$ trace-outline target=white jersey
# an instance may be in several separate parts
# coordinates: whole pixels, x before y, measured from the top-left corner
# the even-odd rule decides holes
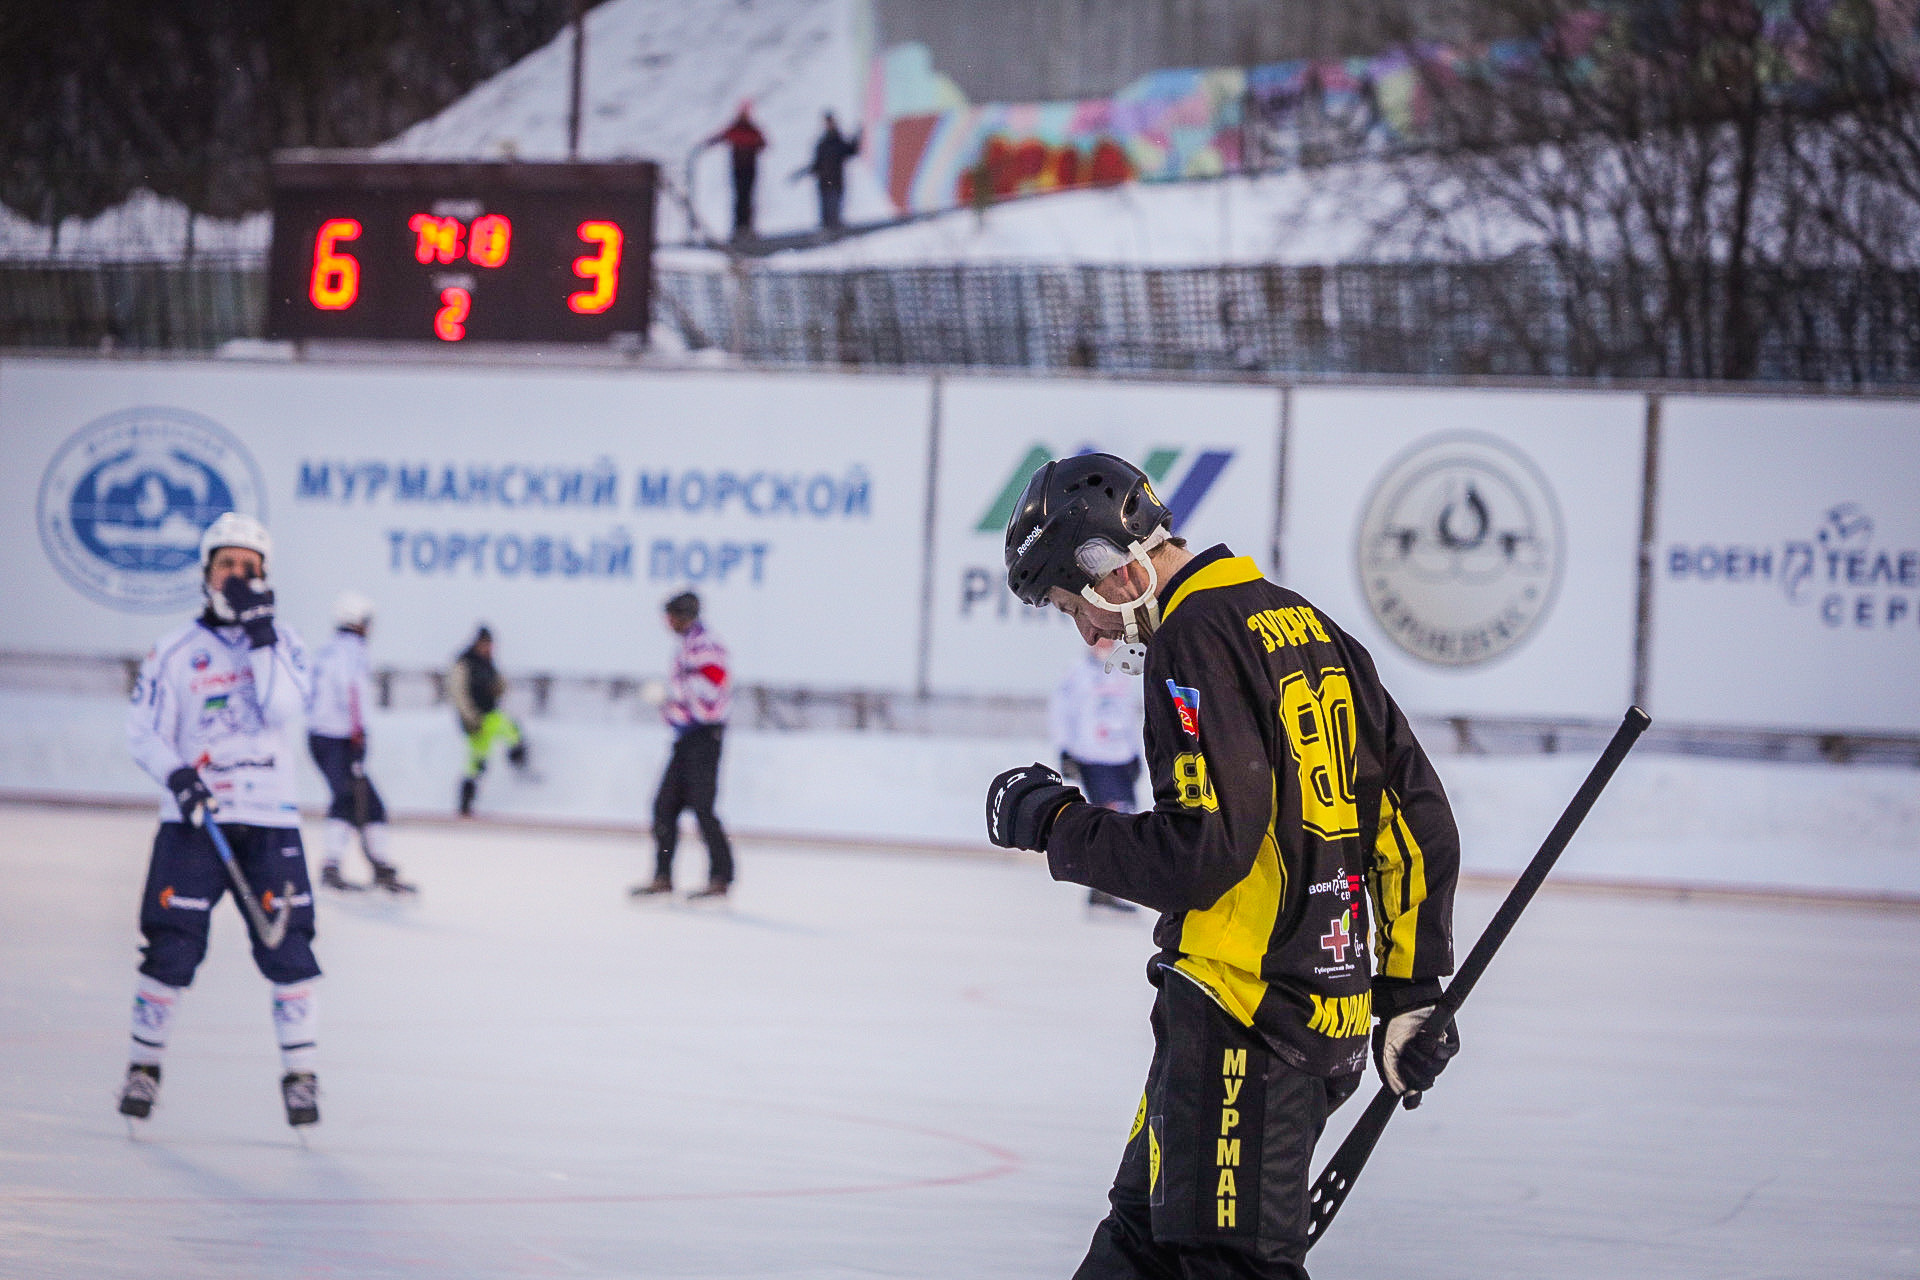
[[[336,631],[330,640],[318,650],[313,659],[312,691],[307,704],[308,733],[331,738],[349,739],[365,731],[365,712],[371,704],[370,663],[368,643],[363,635],[344,629]]]
[[[169,774],[183,766],[195,766],[220,803],[216,816],[224,822],[282,828],[297,828],[295,749],[310,683],[307,655],[298,635],[285,623],[276,623],[277,641],[271,648],[252,649],[240,626],[210,628],[197,620],[165,636],[144,659],[133,693],[127,720],[128,745],[136,762],[163,787]],[[161,821],[180,821],[179,808],[170,794],[161,801]]]
[[[1055,747],[1078,760],[1098,764],[1124,764],[1141,755],[1144,712],[1144,684],[1139,678],[1105,671],[1105,661],[1090,650],[1082,662],[1076,663],[1052,694],[1049,705],[1049,720]]]
[[[696,620],[680,638],[674,658],[662,711],[663,718],[679,732],[697,726],[726,724],[730,710],[731,693],[727,651],[717,635]]]

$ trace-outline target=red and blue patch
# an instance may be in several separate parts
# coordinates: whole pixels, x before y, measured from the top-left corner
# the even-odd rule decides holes
[[[191,668],[197,671],[208,669],[211,662],[210,655],[204,651],[196,651],[191,657],[190,662]]]
[[[1196,689],[1176,685],[1171,678],[1166,683],[1171,695],[1182,729],[1191,737],[1197,740],[1199,736],[1198,719],[1201,693]]]

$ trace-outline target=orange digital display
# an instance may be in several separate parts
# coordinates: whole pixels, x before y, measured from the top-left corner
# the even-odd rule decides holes
[[[650,327],[657,165],[651,162],[493,162],[375,161],[326,154],[273,161],[273,238],[268,257],[267,333],[284,340],[403,341],[467,348],[502,342],[615,343],[623,350],[644,347]]]
[[[577,233],[581,241],[597,247],[596,251],[577,258],[572,265],[574,274],[591,283],[592,288],[571,294],[566,301],[570,309],[577,314],[596,314],[606,311],[616,301],[623,240],[622,231],[616,223],[602,220],[590,220],[581,223]]]
[[[482,267],[495,268],[502,266],[509,258],[512,227],[510,220],[502,215],[492,214],[476,218],[470,226],[467,255],[470,262]]]
[[[472,296],[465,287],[451,286],[442,290],[440,297],[441,305],[434,318],[433,327],[436,337],[446,342],[458,342],[466,336],[465,323],[471,312]]]
[[[354,257],[338,250],[339,242],[357,239],[362,233],[362,224],[353,218],[332,218],[323,223],[314,239],[313,262],[308,291],[313,305],[322,310],[335,311],[350,308],[357,299],[359,291],[359,263]]]
[[[415,260],[423,264],[437,262],[442,264],[451,263],[461,255],[466,228],[459,220],[451,217],[437,217],[423,213],[416,213],[409,219],[408,228],[416,234]]]

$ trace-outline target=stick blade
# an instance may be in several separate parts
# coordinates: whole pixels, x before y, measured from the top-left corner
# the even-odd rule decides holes
[[[1336,1216],[1396,1109],[1399,1098],[1391,1089],[1383,1085],[1309,1190],[1308,1248],[1317,1241]]]
[[[292,897],[296,889],[290,881],[283,885],[284,891],[277,901],[272,919],[262,931],[261,941],[267,950],[275,950],[282,944],[289,927],[292,908]]]

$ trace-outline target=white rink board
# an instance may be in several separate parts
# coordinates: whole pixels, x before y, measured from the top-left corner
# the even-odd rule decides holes
[[[1725,726],[1909,733],[1920,731],[1920,403],[1698,395],[1667,398],[1662,409],[1649,700],[1655,718]]]
[[[277,542],[271,571],[284,615],[312,641],[330,629],[329,600],[348,587],[376,600],[378,660],[401,667],[445,664],[482,619],[493,624],[507,669],[594,673],[663,670],[670,647],[659,604],[677,589],[695,587],[750,682],[908,688],[916,674],[930,392],[924,379],[428,367],[304,366],[33,360],[0,365],[0,424],[8,454],[0,479],[7,543],[19,549],[0,570],[6,598],[35,603],[0,616],[0,649],[131,654],[198,607],[192,598],[155,612],[130,609],[125,597],[168,575],[130,572],[103,579],[100,558],[73,529],[87,474],[117,448],[187,439],[181,494],[212,484],[192,460],[210,457],[232,496],[255,496]],[[899,608],[852,609],[825,575],[846,563],[899,596]],[[167,506],[159,480],[129,485],[115,510]],[[171,576],[192,592],[193,566]]]
[[[1644,444],[1644,399],[1634,395],[1563,392],[1310,389],[1292,393],[1283,502],[1283,582],[1323,608],[1371,651],[1387,686],[1406,710],[1432,715],[1615,718],[1630,701],[1637,587],[1636,569]],[[1367,602],[1362,579],[1362,525],[1375,495],[1409,494],[1399,507],[1383,498],[1383,508],[1418,545],[1435,546],[1439,521],[1462,546],[1479,532],[1478,548],[1501,564],[1501,537],[1552,541],[1558,580],[1542,568],[1541,596],[1531,603],[1530,622],[1508,648],[1482,660],[1448,665],[1414,653],[1391,636]],[[1422,609],[1445,610],[1468,574],[1483,574],[1482,562],[1443,552],[1420,584]],[[1486,526],[1477,523],[1467,480],[1447,479],[1451,453],[1462,441],[1477,459],[1474,485],[1488,489]],[[1524,498],[1505,505],[1493,490],[1509,487]],[[1420,475],[1438,476],[1422,491]]]
[[[1272,568],[1280,399],[1277,392],[1261,389],[980,378],[945,380],[941,393],[928,684],[937,693],[1038,695],[1050,691],[1082,648],[1070,621],[1056,611],[1029,609],[1005,587],[1004,532],[1006,513],[1043,455],[1056,457],[1092,450],[1117,454],[1154,474],[1156,494],[1176,512],[1176,529],[1197,551],[1219,542]]]

